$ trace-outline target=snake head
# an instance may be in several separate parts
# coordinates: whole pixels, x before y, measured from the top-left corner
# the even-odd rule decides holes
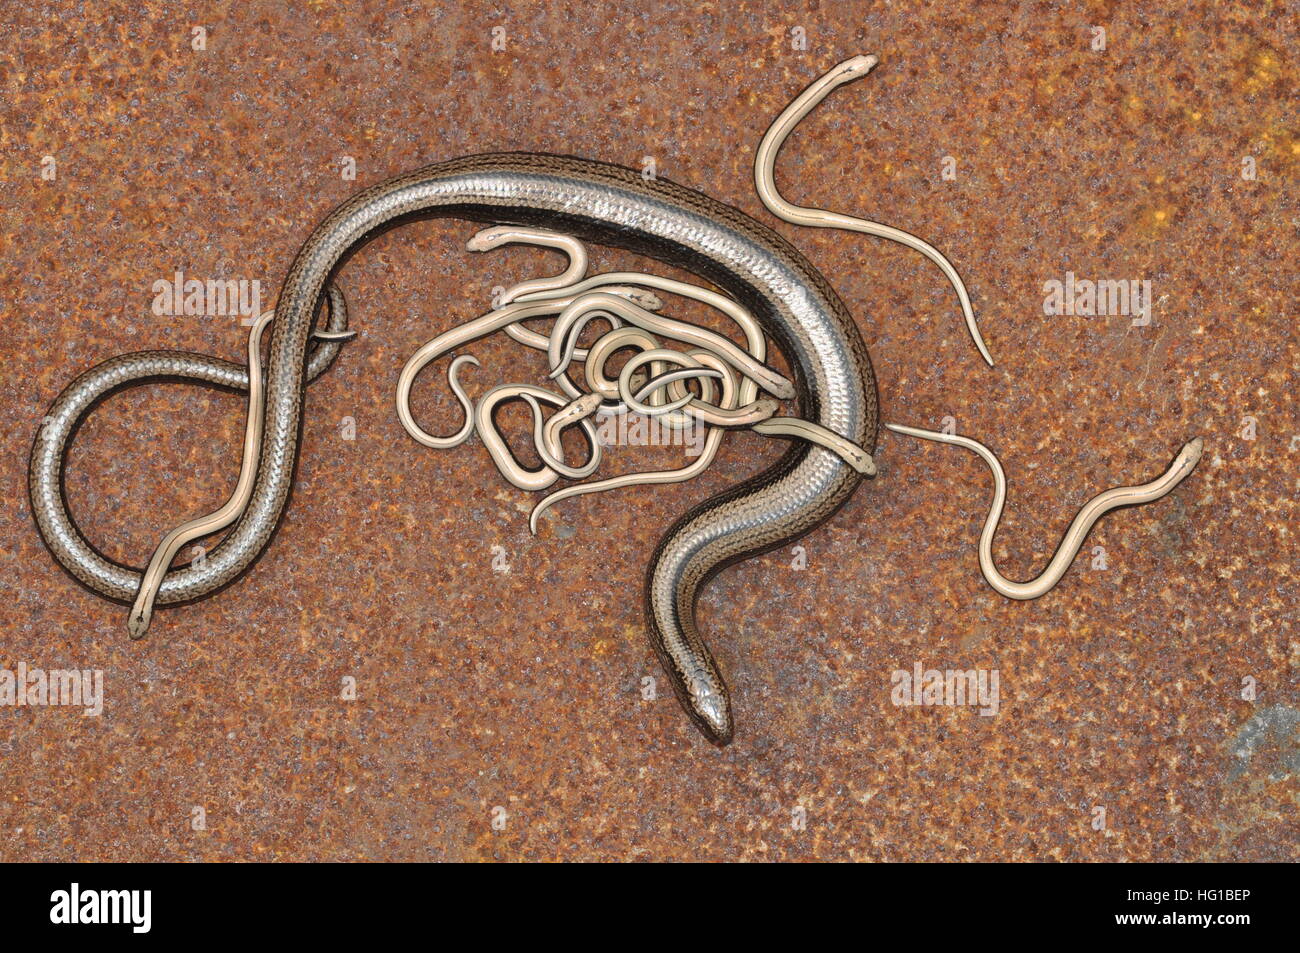
[[[847,78],[843,81],[849,81],[866,75],[878,64],[879,60],[873,53],[864,55],[858,55],[842,62],[834,69],[842,72]]]
[[[577,423],[592,415],[600,406],[605,398],[599,393],[589,392],[578,397],[562,408],[548,422],[548,426],[556,426],[562,429]]]
[[[1204,438],[1197,437],[1187,443],[1182,449],[1176,459],[1176,464],[1180,470],[1189,472],[1200,461],[1204,447]]]
[[[139,640],[147,634],[151,620],[151,611],[141,609],[132,612],[128,619],[128,634],[132,640]]]
[[[781,403],[773,397],[761,396],[753,404],[754,410],[758,421],[765,420],[777,414],[781,408]]]
[[[709,680],[691,679],[689,691],[688,709],[692,719],[709,740],[720,746],[725,746],[731,742],[734,734],[734,725],[730,708],[729,698],[725,690],[720,691],[710,684]]]
[[[480,230],[466,241],[465,249],[475,252],[486,252],[507,243],[508,237],[513,230],[507,226],[495,226]]]
[[[644,288],[628,285],[610,285],[597,292],[588,292],[597,294],[602,293],[611,294],[625,299],[646,310],[657,311],[663,307],[663,300],[653,292]]]

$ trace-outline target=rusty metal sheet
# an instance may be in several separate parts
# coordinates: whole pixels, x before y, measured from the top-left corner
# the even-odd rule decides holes
[[[1296,559],[1298,467],[1296,19],[1280,4],[911,5],[702,3],[504,4],[470,10],[443,3],[97,3],[91,17],[78,5],[12,0],[0,9],[1,472],[0,667],[102,671],[102,713],[63,706],[0,706],[0,859],[464,859],[1300,860]],[[644,167],[771,220],[753,196],[750,166],[759,135],[795,93],[835,62],[860,51],[882,57],[874,75],[833,95],[790,140],[777,171],[788,196],[913,230],[945,252],[964,276],[998,367],[986,369],[968,342],[952,292],[932,264],[896,244],[777,224],[825,273],[854,312],[876,363],[885,420],[938,428],[946,418],[999,452],[1012,484],[995,556],[1014,579],[1038,573],[1075,509],[1101,487],[1151,478],[1193,434],[1208,441],[1201,468],[1166,501],[1105,517],[1063,584],[1035,603],[1002,600],[979,577],[974,546],[991,493],[986,470],[966,453],[884,435],[879,477],[802,544],[730,568],[709,587],[699,612],[737,698],[738,739],[723,751],[703,741],[677,707],[642,632],[641,573],[660,530],[689,506],[756,471],[782,449],[754,434],[735,435],[701,480],[565,503],[530,537],[527,497],[497,479],[477,441],[445,453],[413,445],[392,412],[393,383],[405,359],[430,336],[485,309],[493,289],[550,265],[543,252],[464,253],[465,222],[411,224],[368,245],[340,274],[362,334],[309,392],[297,486],[278,536],[245,578],[213,598],[161,612],[147,641],[127,640],[124,609],[85,592],[53,563],[34,529],[25,492],[28,447],[49,401],[80,371],[119,352],[171,346],[239,359],[245,343],[238,315],[157,314],[157,283],[183,276],[241,280],[269,306],[300,241],[332,207],[359,188],[431,161],[484,150],[556,151]],[[243,416],[235,395],[170,384],[116,394],[87,420],[71,453],[67,495],[85,533],[108,555],[141,566],[164,531],[219,504],[234,481]],[[897,705],[896,675],[919,667],[997,673],[998,706]],[[1150,281],[1149,314],[1046,314],[1051,282]],[[475,387],[544,369],[505,340],[483,343]],[[452,422],[456,405],[432,377],[416,398],[423,419]],[[642,465],[658,451],[624,448],[612,473]],[[648,265],[631,255],[598,252],[598,268]]]

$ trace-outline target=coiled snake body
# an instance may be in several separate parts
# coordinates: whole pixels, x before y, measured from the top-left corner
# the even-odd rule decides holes
[[[333,354],[310,340],[329,279],[346,256],[372,235],[412,217],[447,217],[549,228],[680,266],[712,282],[749,309],[782,349],[790,365],[793,392],[775,396],[797,399],[801,416],[872,452],[878,423],[876,387],[867,350],[847,309],[823,277],[784,239],[746,214],[699,193],[663,180],[646,181],[633,170],[579,158],[525,153],[478,155],[435,164],[364,190],[333,211],[310,235],[290,268],[277,304],[266,374],[261,446],[250,501],[230,533],[197,564],[168,571],[157,591],[159,605],[196,599],[234,580],[255,561],[277,528],[293,480],[305,385]],[[697,597],[711,576],[730,564],[798,538],[835,513],[855,489],[862,475],[826,448],[797,442],[773,468],[694,508],[670,527],[655,550],[646,577],[646,608],[651,640],[685,708],[707,738],[725,745],[734,733],[727,687],[693,619]],[[68,515],[61,490],[63,460],[71,431],[97,395],[114,384],[112,364],[125,369],[146,356],[128,354],[79,377],[54,403],[33,447],[29,492],[41,535],[59,562],[81,582],[106,597],[129,602],[141,587],[142,572],[105,559],[87,542]],[[187,352],[149,352],[147,376],[199,378],[232,387],[247,386],[247,372]],[[145,376],[139,366],[121,379]],[[341,326],[332,310],[330,328]]]

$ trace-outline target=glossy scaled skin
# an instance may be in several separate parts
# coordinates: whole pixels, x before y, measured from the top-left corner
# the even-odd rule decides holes
[[[68,514],[61,494],[65,453],[78,425],[104,397],[123,388],[153,381],[192,381],[238,391],[248,391],[248,367],[196,352],[159,350],[123,354],[96,365],[69,384],[50,407],[35,440],[30,460],[29,491],[34,516],[43,538],[62,566],[87,587],[110,599],[130,603],[139,591],[143,571],[113,563],[92,548]],[[314,340],[307,363],[307,383],[314,380],[329,369],[344,343],[339,340]],[[331,286],[327,291],[330,306],[325,331],[338,334],[346,331],[348,318],[344,295]]]
[[[521,153],[472,156],[430,166],[364,190],[335,210],[310,236],[292,265],[278,300],[267,370],[265,424],[260,463],[250,505],[226,539],[208,553],[202,566],[172,570],[159,588],[159,606],[198,598],[232,581],[258,557],[276,528],[293,481],[309,340],[318,304],[329,276],[364,239],[411,216],[444,216],[508,224],[538,226],[643,254],[685,268],[715,283],[749,309],[786,354],[796,386],[801,415],[873,452],[878,421],[875,383],[866,349],[848,311],[818,272],[787,242],[740,211],[664,180],[646,182],[632,170],[582,159]],[[777,466],[688,512],[660,541],[648,570],[646,600],[652,642],[686,710],[704,734],[719,745],[732,739],[733,721],[726,685],[695,624],[694,606],[703,584],[724,566],[800,537],[833,514],[854,490],[861,476],[829,451],[797,442]],[[120,600],[133,598],[140,574],[97,556],[67,518],[57,486],[67,432],[46,427],[33,450],[31,484],[34,510],[45,541],[61,564],[98,593]],[[70,393],[90,375],[83,375],[51,408],[67,418]],[[188,364],[176,372],[202,377]]]

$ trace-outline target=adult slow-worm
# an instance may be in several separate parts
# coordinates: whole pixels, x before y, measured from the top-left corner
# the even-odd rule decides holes
[[[274,532],[292,484],[313,325],[327,283],[344,258],[370,236],[413,216],[442,216],[551,229],[677,264],[708,280],[748,308],[784,351],[792,374],[794,395],[803,418],[867,451],[874,450],[877,426],[876,387],[866,348],[845,306],[821,275],[784,239],[736,209],[664,180],[647,181],[631,170],[588,160],[537,154],[490,154],[438,163],[369,188],[342,204],[312,232],[288,271],[277,305],[267,366],[261,445],[250,500],[231,532],[197,564],[167,571],[157,591],[158,606],[202,597],[236,578],[254,562]],[[713,741],[726,744],[733,734],[732,710],[724,680],[695,623],[695,602],[707,580],[727,565],[797,538],[831,516],[854,491],[862,475],[833,452],[798,441],[774,467],[689,511],[666,532],[655,551],[646,578],[646,608],[652,642],[683,704],[699,728]],[[180,352],[151,352],[114,359],[80,377],[57,398],[34,444],[29,484],[33,509],[42,536],[59,562],[91,590],[130,603],[141,587],[142,571],[112,562],[93,549],[69,517],[61,492],[61,474],[68,441],[78,421],[105,391],[148,377],[181,376],[234,387],[247,386],[247,374],[234,365]]]
[[[474,156],[434,165],[367,189],[335,210],[310,236],[290,268],[277,308],[264,387],[259,387],[260,332],[272,315],[263,315],[250,335],[248,368],[191,352],[144,352],[116,357],[81,375],[55,400],[35,441],[29,475],[33,511],[44,540],[62,565],[93,590],[118,601],[136,600],[127,625],[135,638],[148,628],[152,607],[198,598],[237,578],[259,556],[277,526],[293,479],[305,385],[328,367],[348,333],[344,298],[328,281],[347,255],[377,232],[416,216],[447,216],[502,223],[477,234],[467,248],[480,252],[519,241],[558,249],[570,259],[561,275],[516,284],[491,312],[436,337],[410,358],[398,381],[397,412],[408,434],[428,447],[455,447],[477,429],[503,476],[522,489],[544,489],[559,478],[584,479],[599,466],[600,451],[590,417],[598,410],[656,416],[670,427],[711,424],[699,459],[677,470],[629,474],[568,487],[545,498],[530,515],[532,529],[545,507],[570,496],[621,487],[684,480],[710,465],[724,427],[738,427],[798,441],[776,466],[686,513],[662,538],[647,570],[646,603],[651,640],[683,705],[706,737],[725,745],[734,731],[726,685],[694,622],[695,601],[709,578],[727,565],[801,536],[834,513],[865,475],[873,475],[878,403],[869,358],[852,319],[825,280],[784,240],[743,213],[691,190],[614,166],[575,158],[523,153]],[[76,425],[103,396],[120,387],[169,376],[250,391],[243,466],[235,491],[223,508],[169,532],[145,573],[111,562],[91,547],[67,514],[61,483],[64,458]],[[448,381],[466,413],[465,426],[448,438],[429,435],[413,420],[409,391],[422,366],[497,329],[546,352],[559,393],[530,385],[497,386],[473,406],[457,379],[457,369],[476,360],[463,354],[452,360]],[[775,187],[774,159],[793,127],[832,90],[871,71],[876,57],[857,56],[843,62],[806,88],[769,128],[754,157],[756,192],[770,212],[793,224],[844,229],[900,242],[934,260],[956,289],[972,339],[991,366],[964,284],[948,260],[921,239],[888,225],[786,202]],[[895,431],[966,447],[982,455],[995,475],[995,498],[980,544],[980,566],[993,588],[1014,599],[1037,598],[1058,582],[1096,519],[1112,508],[1163,497],[1190,472],[1201,455],[1202,441],[1190,441],[1168,471],[1152,483],[1103,491],[1080,510],[1045,573],[1026,584],[1006,580],[994,567],[990,550],[1005,494],[1005,478],[991,450],[968,438],[891,425]],[[582,237],[677,264],[717,284],[725,294],[651,275],[619,272],[587,278]],[[714,333],[654,313],[662,304],[651,288],[695,298],[731,316],[745,333],[745,349]],[[540,470],[519,466],[492,422],[492,407],[515,398],[531,405]],[[181,545],[231,524],[235,527],[200,564],[166,569]],[[559,436],[572,425],[582,427],[592,451],[586,464],[568,465]],[[791,380],[766,366],[765,330],[786,351]],[[604,366],[611,354],[628,347],[642,351],[613,379]],[[612,329],[587,348],[577,347],[579,333],[595,319]],[[550,337],[523,326],[524,318],[557,317]],[[802,417],[778,417],[774,397],[798,400]],[[650,331],[694,346],[688,352],[659,347]],[[586,393],[568,375],[574,359],[585,362]],[[331,304],[325,329],[313,328],[322,297]],[[542,403],[559,409],[544,420]]]

